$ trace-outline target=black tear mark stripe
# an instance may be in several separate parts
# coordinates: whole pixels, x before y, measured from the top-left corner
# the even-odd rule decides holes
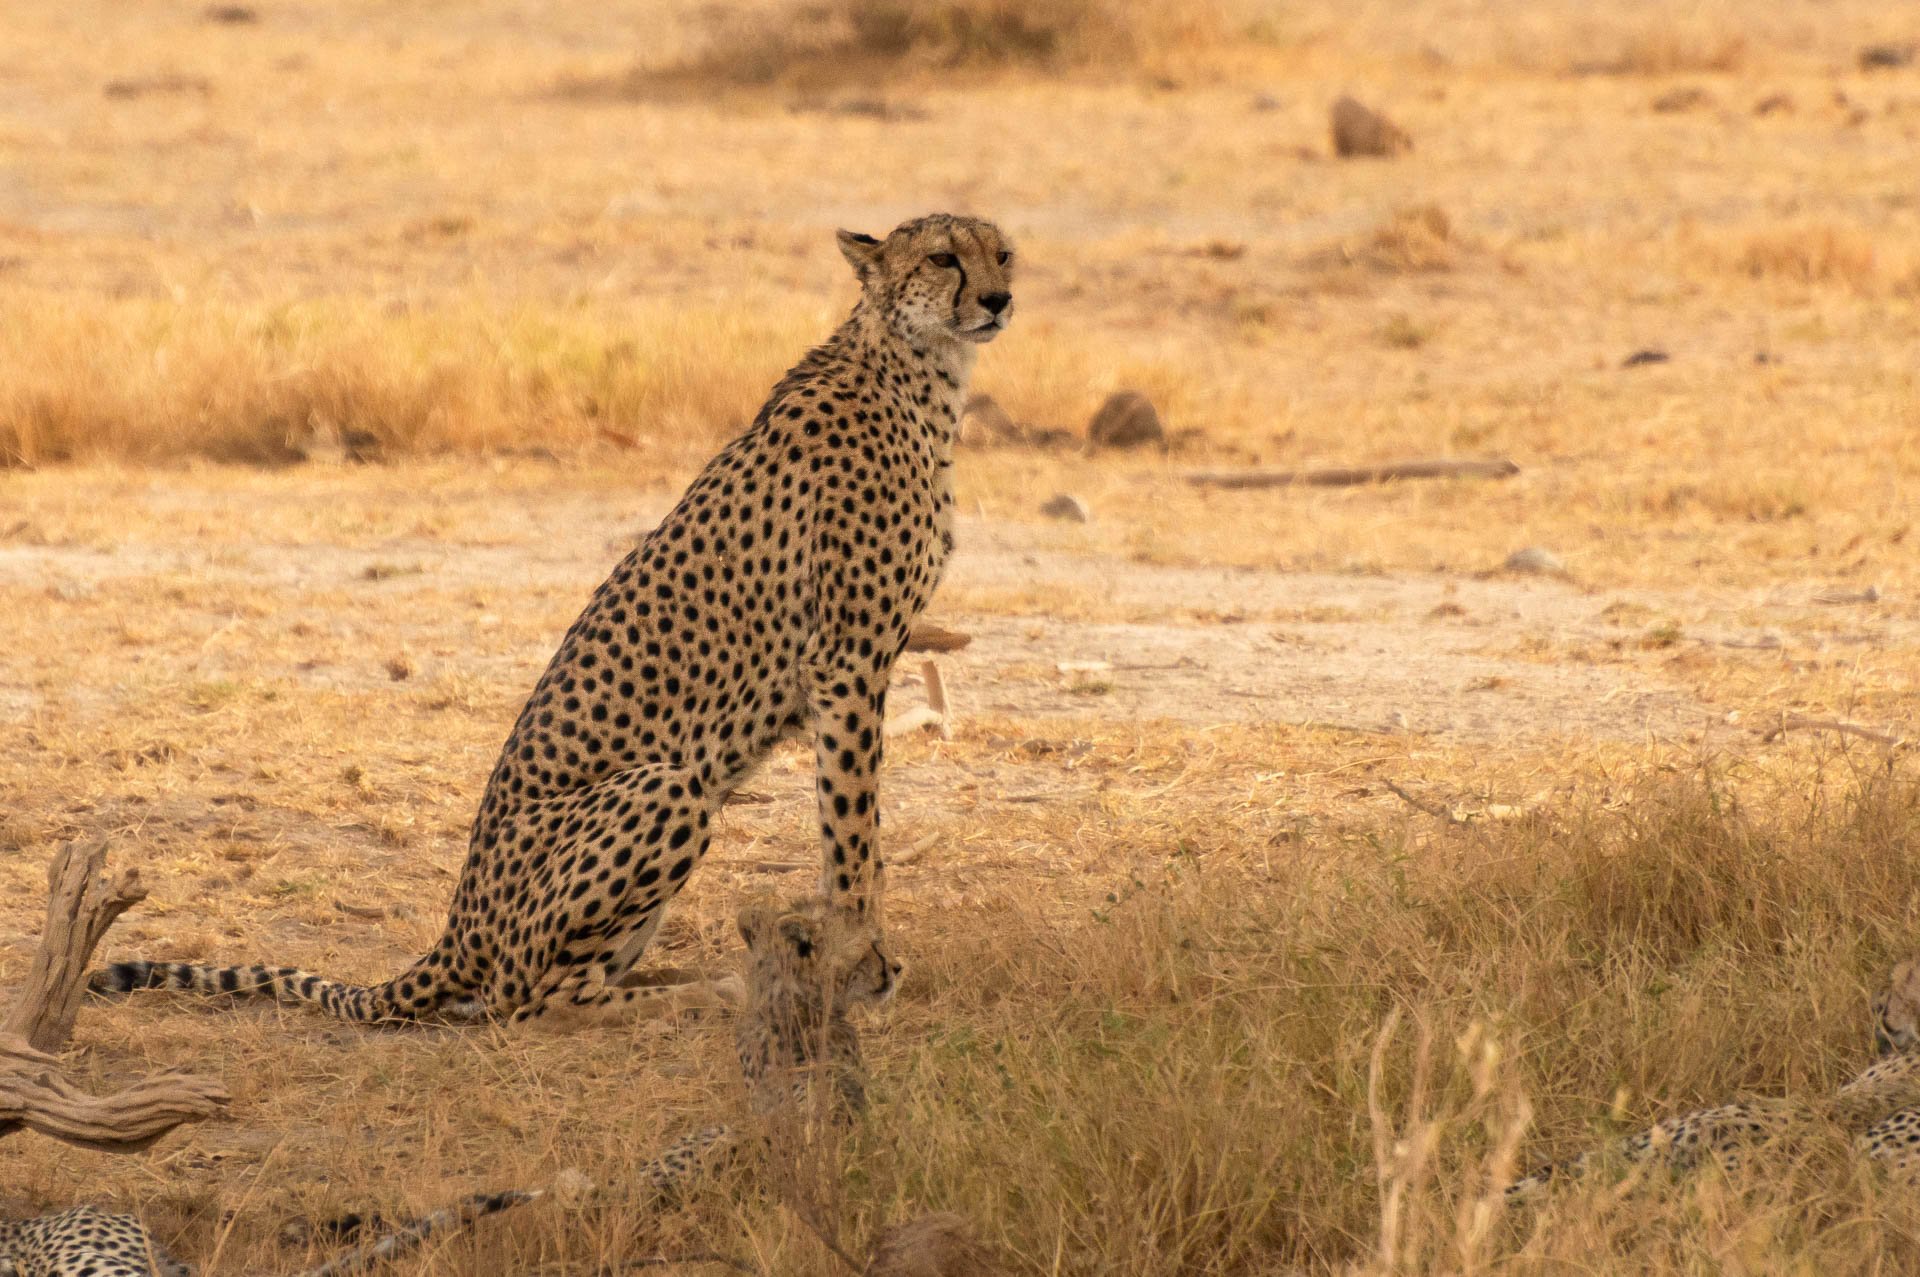
[[[955,256],[955,268],[959,275],[959,281],[950,304],[955,320],[959,317],[962,298],[966,290],[967,284],[967,275],[963,258],[956,252]]]

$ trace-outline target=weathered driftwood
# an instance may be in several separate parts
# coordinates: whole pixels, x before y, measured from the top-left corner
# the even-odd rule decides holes
[[[110,880],[103,875],[106,844],[96,843],[81,850],[70,844],[58,852],[49,868],[49,904],[39,950],[10,1012],[0,1024],[0,1035],[18,1036],[36,1051],[58,1051],[71,1036],[91,955],[103,935],[119,916],[147,895],[136,870],[130,869]]]
[[[132,869],[110,879],[104,875],[106,845],[98,843],[84,848],[68,845],[55,856],[49,871],[49,905],[40,947],[14,1004],[0,1025],[0,1137],[25,1127],[75,1145],[109,1151],[131,1151],[142,1148],[183,1122],[205,1118],[227,1101],[226,1088],[216,1080],[172,1072],[153,1075],[110,1095],[94,1096],[67,1080],[52,1052],[64,1046],[71,1034],[93,949],[117,917],[146,895]]]
[[[887,720],[883,726],[883,735],[890,738],[924,729],[933,731],[942,740],[952,740],[951,712],[941,673],[935,661],[927,660],[921,664],[927,695],[927,704],[910,708]]]
[[[1520,468],[1508,458],[1486,459],[1430,459],[1356,466],[1282,471],[1247,470],[1198,472],[1185,476],[1191,485],[1227,489],[1260,489],[1296,486],[1347,487],[1403,480],[1447,478],[1504,478],[1519,474]]]
[[[227,1102],[226,1088],[216,1080],[171,1071],[147,1077],[105,1097],[88,1094],[66,1079],[56,1058],[34,1050],[19,1038],[0,1037],[0,1136],[24,1127],[71,1144],[111,1152],[130,1152],[146,1147],[181,1123],[203,1119]]]

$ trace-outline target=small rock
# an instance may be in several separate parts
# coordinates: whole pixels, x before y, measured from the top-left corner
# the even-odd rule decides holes
[[[1090,513],[1087,507],[1078,497],[1065,493],[1060,493],[1053,496],[1038,509],[1040,513],[1051,518],[1066,520],[1085,524],[1090,522]]]
[[[1154,405],[1143,393],[1133,390],[1121,390],[1111,394],[1091,418],[1087,431],[1087,439],[1095,448],[1128,448],[1165,441],[1165,431]]]
[[[1622,368],[1628,368],[1669,362],[1671,357],[1666,351],[1655,348],[1644,348],[1631,353],[1622,363]]]
[[[962,410],[959,422],[959,442],[967,446],[1002,444],[1018,441],[1022,433],[1019,427],[998,403],[990,395],[976,394],[969,399]]]
[[[1668,91],[1653,100],[1650,107],[1656,113],[1678,113],[1690,111],[1711,104],[1712,98],[1706,91],[1695,86],[1685,86]]]
[[[1779,113],[1790,113],[1795,107],[1794,99],[1790,95],[1783,92],[1776,92],[1765,97],[1756,102],[1753,108],[1753,114],[1763,116]]]
[[[1360,157],[1392,157],[1413,150],[1411,136],[1385,116],[1369,108],[1350,96],[1343,95],[1333,104],[1330,114],[1331,137],[1335,154],[1343,158]]]
[[[1503,563],[1504,571],[1533,574],[1560,574],[1566,571],[1564,563],[1550,551],[1540,547],[1526,547],[1511,553]]]
[[[1912,42],[1898,44],[1876,44],[1863,47],[1857,57],[1861,70],[1894,69],[1906,66],[1913,62],[1920,47]]]
[[[238,4],[215,4],[206,9],[203,14],[205,20],[212,23],[230,25],[243,25],[257,23],[260,19],[257,11],[247,6]]]
[[[1283,105],[1282,100],[1270,92],[1259,92],[1251,99],[1250,108],[1256,112],[1272,112],[1280,110]]]
[[[388,659],[385,663],[384,667],[390,679],[395,682],[404,681],[412,677],[416,668],[410,654],[403,652]]]

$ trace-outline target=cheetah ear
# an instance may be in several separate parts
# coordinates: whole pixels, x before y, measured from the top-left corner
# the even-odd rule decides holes
[[[869,235],[842,229],[837,232],[837,241],[841,251],[861,281],[865,282],[878,262],[883,248],[881,241]]]

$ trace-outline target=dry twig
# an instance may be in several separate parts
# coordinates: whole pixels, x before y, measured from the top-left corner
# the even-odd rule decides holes
[[[1778,724],[1762,736],[1763,743],[1770,743],[1792,730],[1827,731],[1860,737],[1886,746],[1891,749],[1900,748],[1906,743],[1905,739],[1861,724],[1845,720],[1812,718],[1790,714],[1782,716]]]
[[[1234,490],[1277,488],[1295,486],[1346,487],[1402,480],[1445,478],[1505,478],[1518,474],[1520,468],[1509,459],[1446,459],[1442,458],[1355,466],[1282,471],[1215,471],[1191,473],[1185,477],[1190,485]]]
[[[1383,779],[1382,783],[1393,793],[1415,809],[1450,825],[1459,825],[1465,823],[1449,809],[1415,796],[1390,779]]]

